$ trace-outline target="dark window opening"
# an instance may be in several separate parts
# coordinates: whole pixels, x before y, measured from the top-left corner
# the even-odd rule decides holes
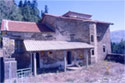
[[[93,48],[91,52],[92,54],[93,56],[94,54],[94,50]]]
[[[23,40],[15,40],[15,52],[18,53],[23,53],[24,49]]]
[[[95,36],[91,35],[91,42],[94,42],[94,37]]]
[[[104,53],[106,49],[104,45],[103,47],[103,51]]]
[[[36,53],[36,58],[37,64],[37,68],[40,68],[40,57],[39,53]]]
[[[71,64],[72,62],[72,56],[71,51],[68,51],[67,54],[67,64]]]

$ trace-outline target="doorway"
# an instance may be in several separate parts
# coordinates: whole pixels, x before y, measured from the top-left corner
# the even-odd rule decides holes
[[[71,64],[72,62],[72,56],[71,51],[68,51],[67,54],[67,64]]]
[[[40,57],[38,51],[36,54],[36,62],[37,66],[36,64],[37,68],[40,68]]]

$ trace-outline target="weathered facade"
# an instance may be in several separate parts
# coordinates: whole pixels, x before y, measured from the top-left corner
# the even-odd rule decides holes
[[[20,22],[16,21],[4,20],[2,22],[1,30],[3,34],[3,53],[4,57],[15,57],[17,60],[17,64],[22,66],[17,67],[19,68],[23,68],[32,66],[31,62],[32,60],[30,56],[32,52],[28,52],[23,42],[25,40],[33,40],[38,41],[36,40],[49,41],[58,41],[77,42],[82,42],[87,44],[93,46],[93,48],[75,49],[66,49],[67,53],[67,57],[68,55],[67,61],[68,61],[67,64],[75,63],[75,61],[79,61],[78,65],[84,65],[86,62],[86,56],[85,58],[86,53],[88,53],[88,57],[89,63],[99,62],[97,61],[99,60],[103,60],[108,53],[111,53],[110,38],[110,34],[109,25],[113,23],[111,23],[98,21],[95,21],[91,19],[91,15],[86,14],[82,14],[74,12],[69,11],[69,12],[65,14],[62,16],[56,16],[45,14],[45,15],[42,20],[41,24],[37,24],[28,22]],[[66,65],[64,63],[65,60],[63,55],[65,50],[44,50],[46,51],[40,50],[42,51],[36,51],[36,58],[38,63],[36,67],[41,68],[58,67]],[[20,61],[21,58],[24,61]],[[69,58],[70,58],[69,61],[68,59]],[[86,52],[84,51],[87,50]]]

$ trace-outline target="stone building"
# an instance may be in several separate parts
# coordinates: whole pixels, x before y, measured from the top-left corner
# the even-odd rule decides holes
[[[21,68],[25,68],[29,67],[33,68],[33,71],[37,71],[36,68],[38,69],[43,68],[57,67],[64,68],[66,71],[66,66],[77,65],[75,66],[80,66],[97,62],[100,60],[103,60],[108,53],[111,53],[110,36],[110,31],[109,26],[113,24],[112,23],[99,21],[91,19],[92,15],[84,14],[70,11],[65,14],[61,16],[56,16],[47,14],[46,13],[42,19],[41,23],[25,22],[18,21],[4,20],[2,22],[1,28],[2,36],[3,40],[2,38],[3,48],[2,46],[3,52],[3,56],[6,57],[12,57],[16,58],[19,70]]]

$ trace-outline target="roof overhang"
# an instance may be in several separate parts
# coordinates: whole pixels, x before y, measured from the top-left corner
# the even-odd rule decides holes
[[[78,42],[74,42],[60,41],[43,41],[29,40],[24,40],[24,44],[26,49],[26,51],[32,51],[30,52],[37,51],[43,51],[58,50],[66,50],[73,49],[71,50],[76,49],[86,49],[84,48],[88,49],[93,48],[95,47],[86,43]]]

